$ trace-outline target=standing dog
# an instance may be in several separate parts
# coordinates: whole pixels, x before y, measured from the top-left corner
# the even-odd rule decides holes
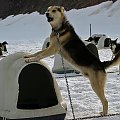
[[[64,12],[64,8],[59,6],[52,6],[47,9],[46,14],[47,19],[50,24],[52,28],[52,31],[50,37],[50,43],[49,47],[41,51],[31,55],[25,56],[24,57],[26,62],[30,62],[39,61],[39,60],[57,53],[60,54],[72,65],[86,76],[89,78],[91,85],[93,89],[97,95],[100,99],[102,103],[103,107],[103,112],[102,110],[101,114],[104,115],[108,113],[108,102],[105,96],[105,85],[107,76],[106,73],[105,69],[109,67],[110,66],[115,65],[120,63],[120,51],[117,55],[112,61],[101,62],[95,55],[90,52],[83,42],[76,33],[74,29],[67,19]]]

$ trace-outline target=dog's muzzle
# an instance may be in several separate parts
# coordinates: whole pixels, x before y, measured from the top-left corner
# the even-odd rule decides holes
[[[49,22],[53,21],[53,18],[49,16],[51,15],[48,13],[46,13],[47,21]]]

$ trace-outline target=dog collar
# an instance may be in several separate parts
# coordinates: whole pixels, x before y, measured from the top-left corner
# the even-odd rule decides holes
[[[56,33],[57,35],[62,36],[65,34],[66,34],[67,30],[66,29],[60,30],[56,30],[52,29],[52,31]]]

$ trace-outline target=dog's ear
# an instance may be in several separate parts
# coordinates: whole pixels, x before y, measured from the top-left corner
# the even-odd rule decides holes
[[[64,10],[65,10],[63,6],[60,6],[61,11],[64,12]]]
[[[118,38],[114,40],[111,40],[111,44],[117,44],[117,42]]]
[[[1,44],[4,45],[9,44],[5,41]]]
[[[115,40],[117,43],[118,38]]]
[[[63,6],[59,6],[58,9],[58,11],[63,13],[64,11],[64,7]]]
[[[48,9],[52,8],[54,6],[49,6]]]

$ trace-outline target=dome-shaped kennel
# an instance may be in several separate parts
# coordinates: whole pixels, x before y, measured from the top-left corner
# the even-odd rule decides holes
[[[25,53],[14,53],[16,54],[9,55],[0,61],[0,114],[1,118],[4,117],[8,119],[18,119],[16,120],[25,119],[34,119],[51,120],[55,120],[59,119],[60,120],[64,120],[66,113],[66,104],[62,99],[58,85],[52,74],[45,64],[44,62],[34,63],[25,63],[25,61],[23,57]]]

